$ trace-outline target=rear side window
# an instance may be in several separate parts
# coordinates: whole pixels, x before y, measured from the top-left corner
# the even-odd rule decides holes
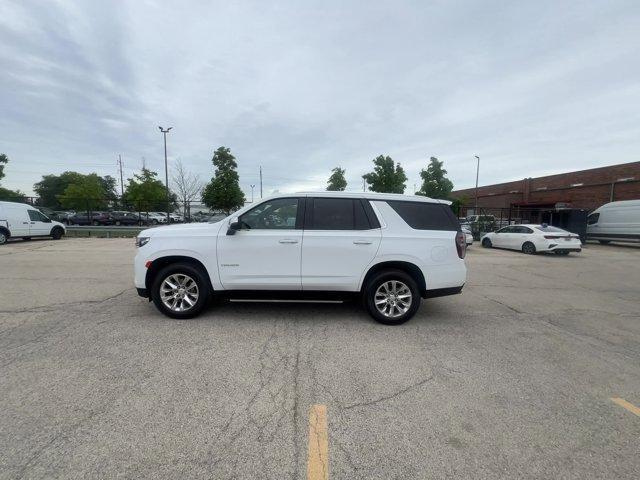
[[[435,203],[420,202],[400,201],[386,201],[406,223],[414,229],[423,230],[434,230],[459,231],[459,223],[452,210],[446,205]]]
[[[592,213],[594,214],[590,214],[587,219],[587,224],[590,225],[597,224],[599,219],[600,214],[598,213]]]
[[[310,204],[307,208],[307,218],[305,224],[305,229],[316,230],[364,230],[372,228],[368,215],[360,199],[330,198],[313,198],[309,200]]]

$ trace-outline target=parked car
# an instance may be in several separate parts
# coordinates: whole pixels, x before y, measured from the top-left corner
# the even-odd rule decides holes
[[[482,246],[486,248],[496,247],[517,250],[527,254],[533,254],[541,252],[552,252],[559,255],[567,255],[571,252],[581,252],[582,245],[578,235],[559,228],[544,224],[540,225],[530,224],[525,225],[513,225],[502,228],[495,232],[491,232],[484,235],[481,240]]]
[[[116,226],[125,226],[140,225],[142,224],[140,216],[136,213],[123,211],[116,211],[110,213],[111,218]]]
[[[65,224],[68,224],[68,220],[70,216],[72,216],[76,214],[76,212],[71,210],[58,210],[60,211],[55,211],[59,221]]]
[[[640,242],[640,200],[630,200],[628,201],[619,201],[606,204],[598,208],[587,217],[587,239],[597,240],[601,243],[606,244],[612,241],[621,242]]]
[[[171,223],[180,223],[184,222],[184,218],[182,214],[176,213],[170,213],[170,219]]]
[[[58,215],[58,213],[51,209],[47,207],[38,206],[36,209],[43,213],[46,216],[50,219],[54,221],[58,221],[61,222],[63,218],[62,217]]]
[[[152,225],[165,224],[167,223],[167,216],[166,212],[148,212],[141,215],[143,220],[148,224]]]
[[[108,225],[113,225],[114,221],[109,213],[101,212],[81,212],[71,216],[67,218],[68,225],[91,225],[95,226]]]
[[[64,225],[58,221],[53,221],[41,212],[30,205],[20,203],[0,201],[0,245],[5,243],[11,238],[18,238],[29,239],[33,237],[40,237],[49,236],[56,240],[60,239],[66,232]]]
[[[497,229],[497,226],[495,216],[491,215],[472,215],[467,217],[467,222],[474,237],[474,239],[479,240],[484,233],[493,231]]]
[[[466,244],[468,246],[472,245],[474,240],[472,232],[468,227],[462,226],[461,227],[461,231],[465,234]]]
[[[460,293],[466,280],[465,253],[465,237],[447,201],[393,194],[323,192],[276,196],[247,206],[217,223],[175,225],[145,230],[136,238],[135,283],[139,295],[150,298],[161,312],[173,318],[190,318],[200,313],[211,296],[257,298],[264,297],[323,298],[360,296],[371,317],[382,323],[399,324],[411,319],[419,307],[420,299]]]

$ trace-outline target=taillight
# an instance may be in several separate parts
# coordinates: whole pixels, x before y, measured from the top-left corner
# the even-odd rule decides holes
[[[551,235],[545,235],[544,238],[547,239],[559,239],[563,237]]]
[[[459,258],[464,259],[466,254],[466,237],[465,235],[462,231],[458,231],[455,239],[456,247]]]

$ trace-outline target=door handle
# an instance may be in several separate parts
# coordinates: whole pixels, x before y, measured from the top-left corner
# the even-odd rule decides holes
[[[283,239],[279,240],[279,243],[284,244],[297,244],[298,242],[298,240],[292,239]]]
[[[369,245],[373,243],[371,241],[361,240],[354,240],[353,243],[357,245]]]
[[[29,224],[29,222],[23,222],[23,224]]]

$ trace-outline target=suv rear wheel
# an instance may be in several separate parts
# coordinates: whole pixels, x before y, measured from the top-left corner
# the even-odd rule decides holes
[[[151,296],[154,303],[161,312],[172,318],[183,319],[192,318],[198,315],[207,304],[210,294],[210,290],[206,275],[201,269],[187,263],[178,263],[165,266],[156,276],[151,289]]]
[[[365,289],[363,299],[368,312],[378,322],[389,325],[400,325],[413,317],[419,307],[421,299],[418,287],[413,278],[405,272],[400,270],[385,270],[375,275],[368,283]]]

